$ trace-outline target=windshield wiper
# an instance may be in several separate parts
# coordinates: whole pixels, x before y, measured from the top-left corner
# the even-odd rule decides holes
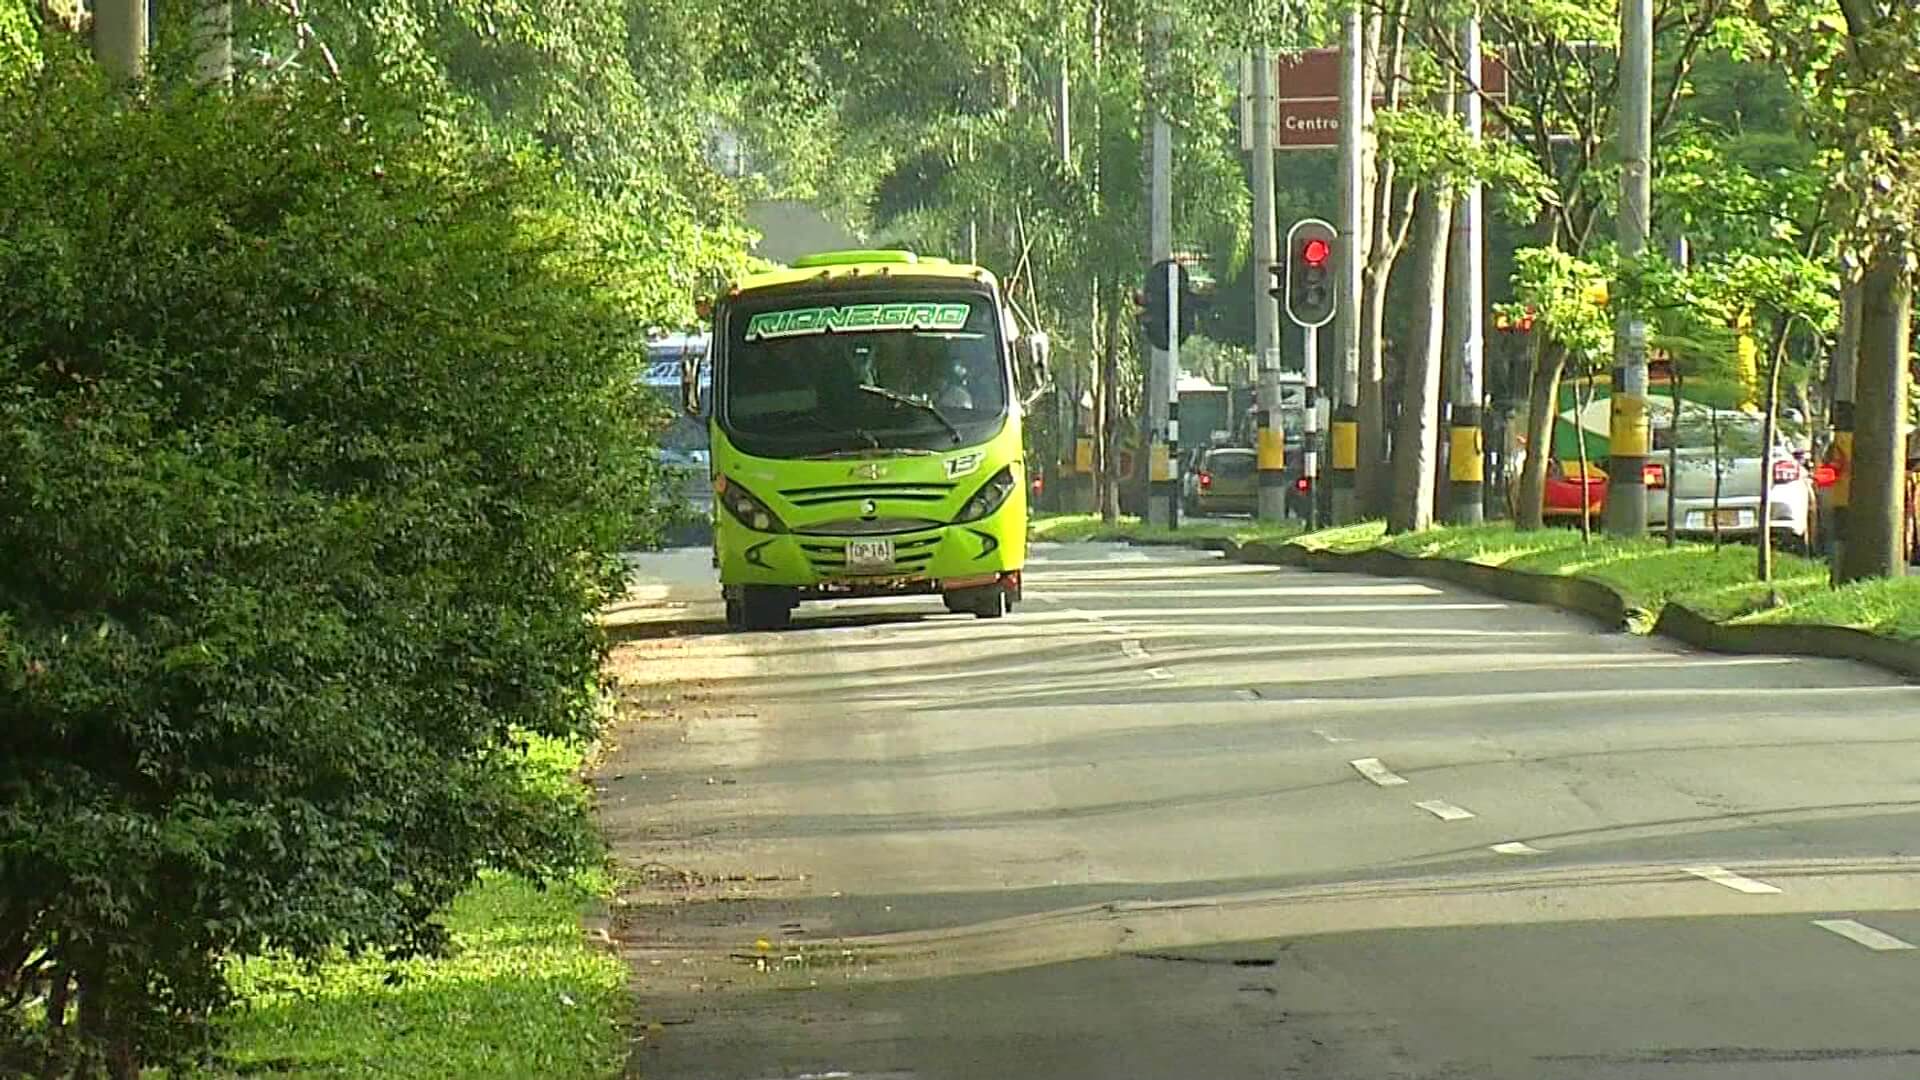
[[[932,404],[909,397],[883,387],[867,384],[861,384],[859,390],[899,405],[919,411],[931,416],[944,428],[949,432],[955,444],[961,443],[963,439],[961,432],[939,409]]]

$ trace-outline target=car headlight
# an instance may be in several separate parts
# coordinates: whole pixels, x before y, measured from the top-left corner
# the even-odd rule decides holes
[[[773,511],[744,487],[727,479],[723,474],[714,479],[714,490],[717,499],[734,518],[747,527],[763,533],[786,533],[787,527]]]
[[[956,518],[954,523],[964,523],[980,520],[994,513],[1004,505],[1014,489],[1015,483],[1010,464],[998,472],[979,489],[965,504]]]

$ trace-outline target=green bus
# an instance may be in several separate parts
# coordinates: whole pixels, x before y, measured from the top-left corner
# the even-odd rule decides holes
[[[989,271],[903,251],[827,252],[739,280],[713,307],[710,401],[701,401],[697,367],[683,373],[688,406],[709,424],[715,555],[729,625],[738,629],[781,629],[802,601],[881,596],[938,595],[952,612],[997,619],[1019,602],[1026,549],[1027,504],[1016,352],[1030,371],[1044,371],[1048,341],[1038,331],[1022,334]]]

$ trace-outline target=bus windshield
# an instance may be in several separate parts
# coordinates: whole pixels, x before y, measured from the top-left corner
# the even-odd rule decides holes
[[[996,313],[990,301],[978,295],[915,294],[909,299],[895,294],[873,303],[842,295],[743,300],[729,312],[719,420],[731,439],[744,452],[765,457],[817,457],[885,451],[940,451],[985,441],[998,431],[1008,415],[1009,391]]]

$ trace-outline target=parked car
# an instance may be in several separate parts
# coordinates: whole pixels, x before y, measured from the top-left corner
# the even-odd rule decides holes
[[[1257,463],[1255,451],[1247,448],[1215,448],[1204,451],[1186,477],[1185,510],[1191,516],[1209,516],[1219,514],[1254,514],[1257,509]]]
[[[1597,527],[1604,513],[1609,475],[1597,463],[1588,462],[1583,480],[1579,461],[1565,462],[1556,458],[1548,460],[1543,499],[1543,518],[1547,523],[1579,526],[1583,494],[1592,524]],[[1517,478],[1521,465],[1515,464],[1516,479],[1510,484],[1508,494],[1511,516],[1518,517],[1519,484]]]
[[[1762,470],[1771,472],[1771,525],[1776,542],[1796,550],[1811,552],[1815,538],[1815,483],[1787,439],[1778,432],[1772,446],[1762,448],[1762,417],[1751,413],[1700,408],[1683,410],[1677,433],[1671,424],[1654,429],[1654,454],[1646,468],[1649,529],[1663,532],[1668,522],[1668,487],[1673,497],[1677,534],[1693,537],[1717,536],[1750,540],[1758,536]],[[1674,475],[1668,476],[1668,447],[1678,439]]]

